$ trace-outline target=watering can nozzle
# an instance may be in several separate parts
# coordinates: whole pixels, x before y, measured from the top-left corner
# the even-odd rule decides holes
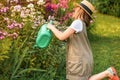
[[[37,48],[38,46],[35,44],[33,47],[33,49]]]

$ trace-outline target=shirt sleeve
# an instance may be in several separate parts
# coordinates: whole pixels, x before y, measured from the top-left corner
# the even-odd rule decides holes
[[[70,26],[69,28],[71,28],[75,30],[75,33],[81,32],[83,29],[83,24],[81,20],[74,20]]]

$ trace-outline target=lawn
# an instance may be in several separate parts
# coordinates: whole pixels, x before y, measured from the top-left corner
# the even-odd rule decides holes
[[[93,50],[94,60],[94,70],[93,74],[98,73],[106,69],[111,66],[114,66],[115,67],[117,71],[119,76],[120,76],[120,18],[118,18],[111,16],[101,14],[97,13],[96,15],[97,17],[95,21],[95,26],[93,28],[92,27],[88,33],[91,44]]]

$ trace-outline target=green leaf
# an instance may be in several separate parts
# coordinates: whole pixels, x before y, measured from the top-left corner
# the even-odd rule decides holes
[[[17,77],[21,74],[25,73],[26,72],[33,71],[46,72],[46,70],[39,69],[33,68],[29,68],[25,69],[21,71],[15,76],[13,77]]]

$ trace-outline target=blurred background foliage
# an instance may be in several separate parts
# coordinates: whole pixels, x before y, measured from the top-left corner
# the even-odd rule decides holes
[[[28,0],[1,0],[0,3],[0,34],[0,80],[65,80],[65,68],[66,62],[65,64],[66,49],[65,51],[66,45],[65,47],[66,42],[64,41],[62,42],[57,39],[53,35],[53,38],[50,44],[47,48],[43,49],[37,48],[33,48],[33,47],[35,43],[36,36],[40,28],[43,24],[48,22],[49,20],[48,18],[50,14],[55,16],[54,23],[61,31],[65,29],[66,27],[64,26],[69,26],[72,20],[71,17],[70,19],[71,14],[67,14],[72,11],[73,6],[73,2],[78,2],[79,4],[79,0],[69,0],[68,6],[70,6],[66,9],[60,8],[58,8],[57,13],[53,14],[50,12],[46,12],[45,7],[42,5],[37,5],[37,0],[32,1]],[[93,74],[100,72],[112,65],[113,66],[118,70],[118,74],[120,75],[120,64],[119,60],[120,56],[119,51],[120,53],[120,47],[118,46],[120,43],[119,38],[120,40],[119,34],[120,36],[120,19],[115,17],[120,17],[120,1],[118,0],[90,0],[96,7],[97,11],[96,15],[97,19],[92,23],[90,28],[88,29],[89,37],[93,51],[95,63],[95,68]],[[27,10],[32,12],[28,13],[32,15],[27,15],[21,18],[19,10],[18,12],[14,12],[14,6],[18,5],[19,4],[23,7],[27,7],[30,3],[34,4],[34,9],[28,8],[27,9]],[[52,4],[56,4],[60,2],[57,0],[52,0]],[[7,9],[8,10],[4,12],[4,8],[6,10]],[[11,30],[12,27],[17,27],[12,29]],[[10,1],[14,1],[12,2],[10,4]],[[108,16],[108,15],[112,15],[113,16]],[[33,7],[32,5],[29,7]],[[50,0],[45,0],[48,1]],[[18,2],[13,2],[16,1]],[[55,12],[57,11],[52,11]],[[99,14],[102,13],[104,14]]]
[[[117,17],[120,17],[120,0],[97,0],[96,5],[99,12],[106,14],[113,15]]]

